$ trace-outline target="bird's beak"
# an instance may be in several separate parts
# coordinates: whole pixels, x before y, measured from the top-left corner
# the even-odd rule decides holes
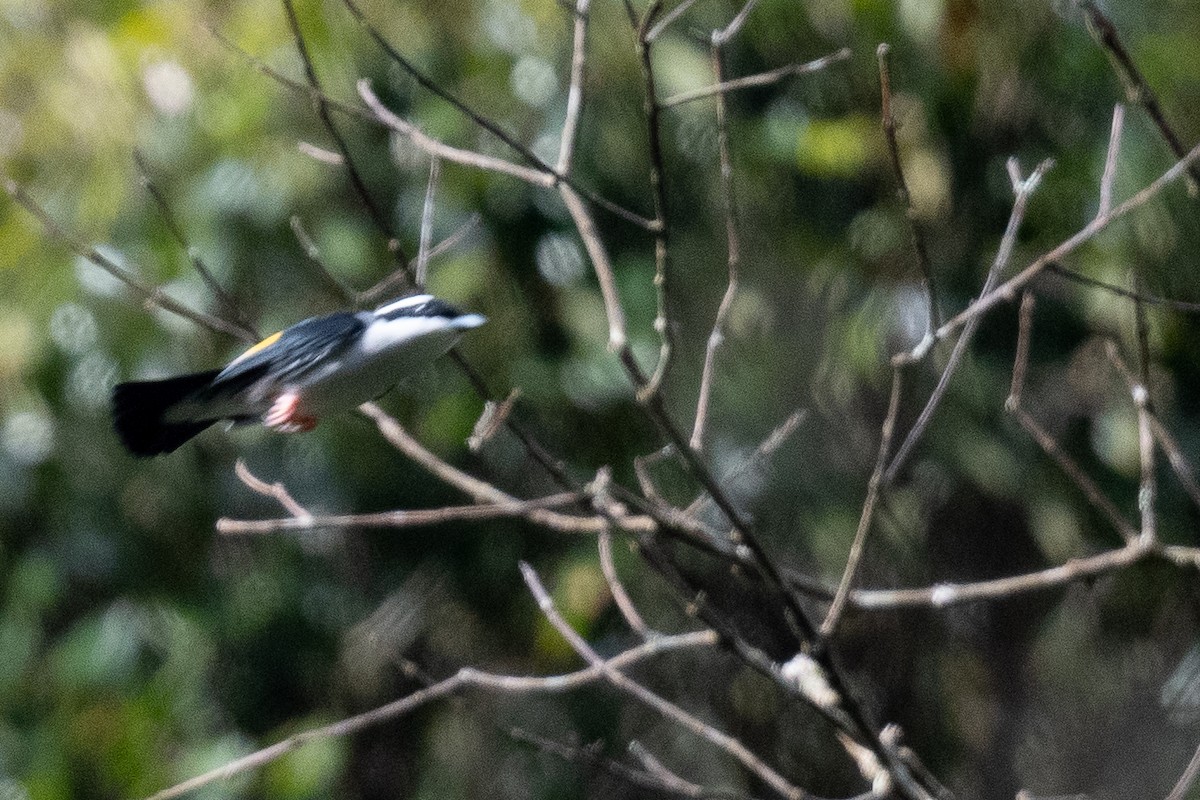
[[[465,330],[478,327],[486,323],[487,318],[480,314],[476,313],[469,313],[457,317],[451,321],[451,326],[457,329]]]

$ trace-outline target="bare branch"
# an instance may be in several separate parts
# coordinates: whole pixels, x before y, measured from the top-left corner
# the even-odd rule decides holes
[[[358,198],[388,243],[388,249],[393,253],[402,269],[407,270],[408,259],[400,245],[393,226],[371,195],[351,154],[346,140],[334,122],[305,40],[292,0],[282,0],[297,49],[302,61],[307,81],[314,91],[313,98],[314,106],[323,125],[334,141],[342,159],[344,167]]]
[[[829,55],[808,62],[791,64],[764,72],[733,79],[710,86],[673,95],[660,103],[660,108],[667,109],[698,100],[720,94],[725,94],[743,89],[770,85],[789,77],[809,74],[820,71],[832,64],[849,59],[852,55],[852,51],[846,47]]]
[[[1145,304],[1159,306],[1183,313],[1200,313],[1200,304],[1160,297],[1130,290],[1092,278],[1083,274],[1066,268],[1056,262],[1048,262],[1045,266],[1046,272],[1052,273],[1075,282],[1102,289],[1112,294]]]
[[[522,166],[491,156],[450,146],[424,134],[414,125],[402,119],[386,108],[374,93],[368,79],[361,79],[357,85],[360,96],[379,121],[392,130],[409,138],[417,146],[433,156],[479,169],[508,175],[534,185],[549,188],[557,182],[553,174]]]
[[[478,503],[499,506],[510,506],[522,502],[493,485],[463,472],[423,447],[394,419],[372,402],[359,407],[360,411],[374,422],[386,440],[413,461],[444,482],[471,497]],[[600,516],[579,516],[561,513],[542,508],[535,508],[522,515],[531,522],[561,533],[578,534],[598,534],[612,524],[625,531],[647,533],[657,530],[658,526],[653,519],[643,516],[623,516],[610,520]]]
[[[612,546],[612,535],[609,530],[600,531],[598,545],[601,568],[613,599],[629,627],[645,641],[660,635],[649,628],[633,603],[620,579],[613,559]]]
[[[1124,84],[1129,102],[1139,104],[1145,109],[1176,158],[1184,158],[1187,150],[1173,127],[1167,120],[1156,95],[1144,78],[1130,54],[1124,46],[1113,23],[1091,0],[1080,0],[1080,4],[1085,11],[1088,30],[1096,41],[1108,54]],[[1200,186],[1200,170],[1189,168],[1189,194],[1195,196]]]
[[[979,298],[956,316],[946,322],[935,332],[934,339],[941,340],[961,328],[972,318],[983,314],[999,303],[1013,301],[1018,292],[1051,264],[1059,262],[1113,223],[1141,207],[1157,196],[1165,187],[1178,180],[1200,157],[1200,144],[1132,197],[1116,206],[1107,214],[1097,216],[1083,228],[1050,250],[1039,256],[1019,273]],[[902,354],[909,358],[919,357],[924,354],[915,351],[911,354]]]
[[[140,297],[147,307],[157,307],[188,320],[212,332],[225,334],[246,342],[253,342],[257,339],[240,324],[192,308],[167,294],[160,288],[144,283],[131,271],[123,267],[91,245],[86,244],[69,233],[57,223],[41,205],[5,173],[0,172],[0,176],[5,192],[16,202],[37,218],[51,238],[61,241],[73,253],[100,268]]]
[[[373,286],[357,294],[357,304],[361,306],[371,306],[386,298],[394,296],[396,292],[402,288],[406,279],[403,271],[397,270],[380,280]],[[469,233],[480,225],[481,217],[479,213],[472,213],[469,218],[452,233],[430,249],[427,259],[430,263],[444,253],[458,245]]]
[[[1044,451],[1049,456],[1057,463],[1059,467],[1083,493],[1091,505],[1099,511],[1122,537],[1128,541],[1137,537],[1137,532],[1099,487],[1038,423],[1023,407],[1016,407],[1011,410],[1016,419]]]
[[[517,500],[478,505],[444,507],[433,509],[401,510],[359,514],[316,516],[297,506],[299,513],[291,508],[292,518],[253,520],[218,519],[216,528],[219,533],[230,535],[267,534],[279,532],[353,528],[394,529],[426,527],[454,522],[473,522],[507,518],[531,517],[531,512],[578,503],[581,498],[577,492],[568,492],[531,500]],[[267,487],[270,491],[278,488],[286,495],[280,483]],[[261,492],[275,497],[273,491]],[[277,497],[282,504],[284,499]]]
[[[641,770],[628,766],[612,758],[605,757],[598,746],[574,746],[551,740],[521,729],[514,729],[508,732],[515,740],[529,744],[543,752],[551,754],[570,762],[584,764],[592,768],[602,770],[636,787],[642,787],[683,797],[700,798],[712,798],[716,800],[746,800],[744,795],[728,790],[712,789],[685,782],[670,781],[663,776],[649,769]]]
[[[439,175],[440,162],[436,156],[432,156],[430,162],[430,170],[424,202],[419,241],[418,255],[415,273],[415,282],[418,287],[424,287],[426,283],[433,224],[434,201]]]
[[[704,797],[708,792],[704,787],[684,779],[669,769],[645,747],[635,740],[629,743],[628,750],[643,766],[648,773],[655,776],[661,780],[664,787],[670,787],[670,790],[687,797]]]
[[[865,547],[866,539],[870,529],[876,504],[882,487],[883,476],[894,431],[902,390],[902,368],[893,366],[893,378],[887,414],[881,427],[880,441],[876,464],[868,483],[868,487],[859,522],[842,577],[830,608],[821,626],[821,635],[827,639],[833,636],[846,605]]]
[[[722,47],[740,33],[751,13],[757,4],[758,0],[746,0],[742,7],[726,27],[712,32],[711,43],[718,48]]]
[[[575,8],[571,76],[568,89],[567,106],[560,142],[559,157],[555,167],[555,173],[559,175],[570,175],[573,159],[574,151],[583,104],[583,85],[585,73],[585,52],[590,0],[577,0]]]
[[[890,485],[907,462],[909,456],[931,421],[934,414],[949,387],[950,381],[973,338],[981,319],[977,316],[968,320],[928,401],[893,458],[884,475],[884,485]],[[981,298],[989,296],[1011,257],[1020,225],[1023,220],[1028,199],[1036,189],[1052,162],[1048,160],[1038,165],[1028,177],[1014,182],[1015,201],[995,258],[989,270],[980,293]]]
[[[1146,387],[1141,385],[1132,393],[1138,414],[1138,431],[1140,471],[1141,475],[1138,494],[1138,505],[1141,518],[1140,537],[1154,541],[1157,537],[1156,506],[1157,494],[1157,482],[1155,473],[1154,440],[1149,419],[1148,404],[1148,393]]]
[[[189,243],[181,227],[178,223],[164,195],[151,177],[149,166],[141,152],[135,149],[132,154],[139,173],[140,182],[152,197],[171,235],[186,253],[195,270],[201,277],[206,286],[217,300],[226,318],[243,329],[244,339],[257,342],[261,337],[255,326],[243,314],[240,306],[234,299],[220,284],[194,248]]]
[[[1050,589],[1122,569],[1159,553],[1156,547],[1135,537],[1123,547],[1088,557],[1069,560],[1065,564],[1032,573],[965,584],[945,583],[919,589],[877,590],[856,590],[852,595],[852,602],[856,607],[868,610],[908,608],[943,608],[964,603],[1010,597],[1025,593]]]
[[[637,388],[639,400],[643,401],[660,390],[670,368],[676,344],[672,316],[672,275],[668,248],[669,244],[668,211],[665,158],[662,140],[661,107],[657,94],[657,84],[652,61],[652,44],[648,37],[648,32],[661,8],[661,0],[652,0],[643,18],[635,27],[637,49],[643,84],[644,102],[649,155],[649,175],[654,213],[651,230],[654,236],[655,284],[657,312],[653,325],[660,338],[660,350],[657,364],[649,380]],[[626,5],[632,18],[632,8]]]
[[[650,29],[646,36],[648,41],[653,42],[669,27],[685,13],[695,4],[696,0],[684,0],[661,17]]]
[[[1155,463],[1155,448],[1150,419],[1153,412],[1153,404],[1150,394],[1150,359],[1149,328],[1143,303],[1134,302],[1135,336],[1137,344],[1139,372],[1139,381],[1130,391],[1138,413],[1139,462],[1141,475],[1138,497],[1138,503],[1141,516],[1141,537],[1152,540],[1157,539],[1156,507],[1158,490]],[[1140,282],[1135,271],[1133,275],[1133,284],[1135,291],[1140,289]]]
[[[240,457],[235,461],[235,474],[249,489],[261,495],[272,498],[277,502],[297,521],[309,521],[313,520],[313,515],[292,497],[284,485],[280,482],[268,483],[254,476]],[[221,521],[217,521],[217,528],[221,530]]]
[[[707,741],[735,758],[757,777],[785,797],[799,800],[808,797],[807,793],[789,782],[736,739],[707,724],[628,677],[611,661],[604,660],[587,643],[560,615],[547,591],[534,571],[527,563],[521,562],[520,566],[525,582],[547,620],[582,658],[592,667],[599,670],[610,684],[697,736]]]
[[[589,667],[563,675],[540,677],[509,676],[485,672],[471,668],[464,668],[447,678],[380,707],[321,727],[309,729],[196,777],[154,794],[147,800],[169,800],[209,784],[260,768],[312,741],[347,736],[369,727],[402,717],[436,700],[456,694],[468,688],[480,688],[495,692],[512,693],[562,693],[607,677],[600,667]],[[709,630],[654,639],[629,649],[605,662],[610,669],[624,668],[663,653],[679,650],[714,646],[717,642],[717,636]]]
[[[467,442],[469,449],[473,452],[478,452],[499,430],[506,422],[511,414],[515,404],[521,393],[518,388],[514,388],[503,401],[497,403],[491,400],[485,401],[484,409],[477,421]]]
[[[734,483],[751,470],[763,466],[795,431],[802,423],[807,415],[807,410],[797,410],[791,414],[759,444],[751,455],[735,467],[721,476],[721,483],[726,484]],[[706,493],[702,493],[684,510],[688,516],[696,516],[705,505],[712,503],[712,498]]]
[[[1100,197],[1098,214],[1106,214],[1111,210],[1113,185],[1115,177],[1122,133],[1124,117],[1124,106],[1117,104],[1114,108],[1111,125],[1109,142],[1106,154],[1105,164],[1100,185]]]
[[[297,142],[297,149],[302,153],[319,162],[333,166],[343,166],[345,163],[345,159],[340,153],[328,150],[306,141],[301,140]]]
[[[927,335],[940,325],[936,288],[924,233],[912,204],[911,196],[901,164],[892,105],[891,81],[888,60],[890,49],[888,43],[882,43],[876,48],[881,90],[881,121],[893,171],[897,184],[897,194],[904,205],[927,303]]]
[[[587,251],[600,288],[609,328],[609,350],[619,353],[628,349],[628,339],[624,309],[619,296],[614,270],[596,225],[582,199],[567,185],[559,185],[559,191]]]
[[[740,244],[737,227],[732,164],[730,153],[725,98],[723,93],[717,93],[716,110],[719,159],[727,245],[727,285],[719,305],[707,343],[690,443],[691,447],[699,452],[703,449],[705,430],[710,405],[716,353],[724,339],[726,321],[739,289]],[[724,72],[721,44],[724,40],[714,31],[710,51],[710,59],[717,82],[722,83]],[[752,7],[753,3],[749,1],[743,9],[743,14]]]
[[[293,215],[290,219],[290,224],[294,235],[308,259],[316,268],[318,274],[326,285],[346,303],[352,305],[357,305],[358,294],[337,277],[324,261],[318,247],[303,225],[298,215]]]
[[[323,105],[342,114],[370,122],[377,122],[374,116],[364,107],[349,104],[331,97],[318,88],[292,79],[276,70],[229,39],[216,28],[207,24],[204,29],[225,48],[245,61],[256,71],[267,77],[280,86],[298,95],[308,98],[315,105]],[[339,164],[343,163],[341,154],[329,153],[337,158]]]
[[[1010,392],[1005,404],[1006,410],[1010,412],[1043,450],[1081,491],[1092,506],[1109,521],[1127,543],[1136,538],[1136,531],[1099,487],[1022,406],[1022,402],[1031,336],[1035,298],[1027,290],[1023,295],[1020,313],[1020,324]]]
[[[656,486],[650,471],[651,467],[673,456],[674,448],[668,445],[657,450],[642,456],[633,457],[632,465],[642,493],[646,498],[652,501],[666,503],[665,499],[661,495]]]
[[[1017,343],[1009,395],[1006,401],[1006,408],[1011,410],[1020,407],[1028,364],[1034,307],[1036,303],[1036,296],[1031,292],[1027,291],[1023,293],[1019,313],[1019,322]]]
[[[1183,800],[1191,787],[1195,782],[1200,773],[1200,748],[1198,748],[1193,755],[1188,764],[1170,793],[1167,795],[1166,800]]]
[[[1197,481],[1194,470],[1178,443],[1163,424],[1152,408],[1147,408],[1152,434],[1166,456],[1169,464],[1196,507],[1200,510],[1200,485]],[[1125,381],[1130,392],[1134,392],[1139,383],[1126,365],[1114,343],[1108,342],[1107,353],[1111,362]]]
[[[376,27],[372,25],[353,0],[343,0],[344,4],[382,50],[408,74],[422,86],[444,100],[473,121],[476,125],[492,134],[540,171],[552,178],[551,183],[565,183],[590,202],[644,230],[653,230],[653,222],[616,204],[577,184],[567,174],[559,174],[531,150],[497,124],[472,109],[418,69],[382,36]]]

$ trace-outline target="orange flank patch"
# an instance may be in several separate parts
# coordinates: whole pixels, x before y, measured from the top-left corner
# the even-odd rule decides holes
[[[248,349],[230,363],[237,363],[247,358],[252,355],[265,349],[273,344],[280,338],[282,331],[270,335]]]

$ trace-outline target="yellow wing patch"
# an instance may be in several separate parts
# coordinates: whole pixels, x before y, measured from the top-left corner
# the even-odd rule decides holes
[[[267,348],[273,344],[280,338],[282,331],[270,335],[248,349],[231,362],[232,365],[242,361],[250,356]]]

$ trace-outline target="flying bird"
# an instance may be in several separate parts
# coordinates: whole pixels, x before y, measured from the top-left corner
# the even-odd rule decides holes
[[[113,425],[122,443],[136,457],[170,453],[217,421],[227,420],[234,424],[259,424],[284,433],[309,431],[328,415],[351,409],[379,396],[453,347],[465,331],[486,323],[484,315],[463,312],[443,300],[424,294],[394,300],[372,311],[344,312],[309,318],[263,339],[222,368],[159,380],[126,382],[115,385],[112,395]]]

